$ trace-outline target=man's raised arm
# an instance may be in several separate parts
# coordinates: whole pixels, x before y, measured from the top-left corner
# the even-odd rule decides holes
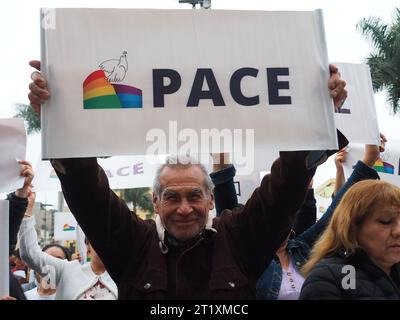
[[[76,158],[72,159],[56,159],[51,162],[60,180],[64,196],[70,209],[92,245],[100,257],[112,277],[117,284],[126,267],[128,257],[135,257],[135,261],[139,261],[142,245],[142,241],[134,241],[138,239],[145,239],[148,224],[143,221],[130,211],[125,202],[120,199],[109,187],[108,179],[104,171],[97,163],[96,158]],[[28,96],[32,107],[39,113],[41,105],[50,97],[46,80],[40,73],[40,61],[31,61],[30,65],[38,70],[31,74],[33,82],[29,85],[30,91]]]

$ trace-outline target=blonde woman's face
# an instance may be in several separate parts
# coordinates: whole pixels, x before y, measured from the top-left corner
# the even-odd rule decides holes
[[[400,208],[388,208],[376,212],[366,219],[361,225],[357,239],[359,244],[366,252],[374,263],[386,272],[390,272],[390,268],[395,264],[400,262]]]

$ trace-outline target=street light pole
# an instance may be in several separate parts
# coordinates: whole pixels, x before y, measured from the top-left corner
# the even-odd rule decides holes
[[[211,9],[211,0],[179,0],[179,3],[186,3],[191,4],[193,9],[196,9],[196,5],[198,5],[203,9]]]

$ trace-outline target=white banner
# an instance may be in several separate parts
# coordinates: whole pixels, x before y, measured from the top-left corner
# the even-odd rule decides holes
[[[346,87],[348,92],[348,96],[339,113],[335,113],[335,122],[337,127],[346,137],[350,141],[354,143],[371,144],[379,144],[380,140],[378,123],[375,105],[375,99],[370,72],[368,65],[363,64],[335,63],[338,67],[342,77],[347,83]]]
[[[22,187],[23,183],[23,179],[20,175],[21,167],[18,163],[18,160],[26,160],[26,134],[23,119],[0,119],[0,178],[0,193],[10,192]]]
[[[51,97],[42,110],[43,158],[102,156],[133,154],[169,154],[244,151],[257,145],[278,147],[283,150],[316,149],[333,149],[337,147],[333,106],[327,90],[327,82],[329,75],[326,44],[321,10],[305,12],[228,11],[220,10],[147,10],[125,9],[54,9],[48,17],[48,11],[42,10],[42,15],[49,23],[42,25],[42,71],[49,81]]]
[[[9,295],[9,202],[6,200],[0,200],[0,297],[4,295]]]
[[[161,159],[157,159],[156,157],[136,156],[117,156],[105,159],[98,159],[99,164],[101,165],[107,175],[110,186],[113,189],[121,189],[145,187],[151,187],[158,165],[157,163],[161,163]],[[36,191],[61,191],[61,186],[57,176],[49,161],[39,161],[36,168],[35,185]]]
[[[72,213],[68,212],[58,212],[54,213],[54,240],[57,241],[72,240],[76,240],[77,238],[77,223]]]
[[[385,152],[381,153],[380,159],[375,163],[374,167],[378,173],[381,179],[396,185],[400,187],[400,140],[391,140],[386,143]],[[362,159],[364,154],[364,145],[351,143],[349,146],[349,149],[346,161],[344,166],[345,172],[346,177],[349,177],[353,169],[352,169],[358,160]]]

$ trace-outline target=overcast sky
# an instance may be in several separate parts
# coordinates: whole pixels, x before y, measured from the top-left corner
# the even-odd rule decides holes
[[[118,0],[108,1],[98,0],[94,1],[54,0],[15,0],[2,3],[2,9],[0,13],[0,31],[2,44],[0,52],[2,75],[0,79],[0,95],[1,99],[0,118],[8,118],[13,116],[15,112],[13,104],[17,102],[27,103],[27,97],[29,78],[32,71],[27,62],[32,59],[38,59],[40,55],[39,18],[39,7],[105,7],[190,9],[190,4],[179,4],[177,0]],[[323,9],[326,36],[328,44],[328,55],[331,62],[341,62],[362,63],[372,48],[356,29],[356,25],[361,19],[372,15],[381,17],[387,23],[391,22],[394,9],[399,1],[391,0],[282,0],[277,1],[263,0],[212,0],[212,9],[263,10],[304,10]],[[375,96],[380,127],[390,139],[400,139],[398,131],[400,119],[389,116],[389,109],[383,94]],[[39,156],[39,137],[30,138],[27,159],[32,160]]]

